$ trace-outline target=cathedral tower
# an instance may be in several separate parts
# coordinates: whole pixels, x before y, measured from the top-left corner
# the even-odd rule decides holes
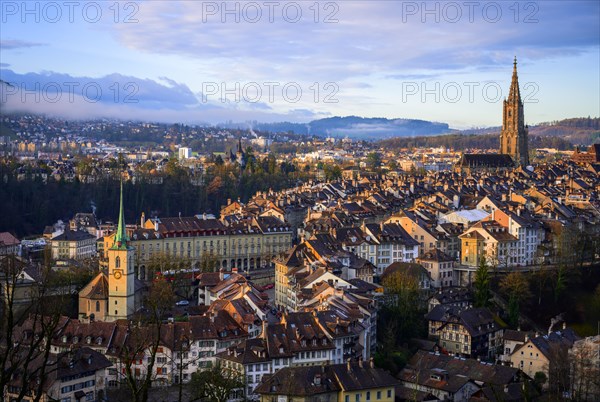
[[[500,154],[509,154],[517,165],[525,166],[529,165],[528,144],[528,131],[524,123],[524,115],[523,104],[521,100],[517,72],[517,61],[515,56],[514,62],[512,79],[508,98],[503,101],[503,121],[500,142]]]
[[[127,319],[131,317],[135,311],[135,283],[134,260],[134,248],[127,244],[129,240],[125,230],[123,200],[123,187],[121,182],[120,208],[117,232],[116,232],[113,245],[107,252],[108,260],[108,321],[112,321],[120,319]]]

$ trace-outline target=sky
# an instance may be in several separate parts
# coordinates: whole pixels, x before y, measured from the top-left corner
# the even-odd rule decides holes
[[[71,118],[114,117],[124,119],[190,123],[308,121],[325,117],[354,115],[368,117],[411,118],[448,123],[453,129],[501,125],[502,100],[508,93],[515,55],[528,125],[566,118],[600,116],[600,1],[312,1],[179,1],[80,2],[76,1],[0,1],[0,6],[0,78],[7,83],[0,88],[2,110],[40,112]]]

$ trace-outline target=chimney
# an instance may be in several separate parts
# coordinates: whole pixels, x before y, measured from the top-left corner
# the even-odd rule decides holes
[[[157,218],[156,217],[154,224],[155,222],[155,231],[157,231],[158,233],[159,227],[159,223]]]
[[[363,359],[361,355],[358,360],[358,364],[361,369],[363,368]]]
[[[228,198],[227,201],[227,202],[228,207],[231,203],[231,198]]]
[[[346,362],[347,370],[349,372],[351,372],[351,365],[350,361],[351,361],[349,357]]]
[[[222,267],[219,271],[219,277],[220,281],[223,281],[224,279],[224,270]]]
[[[566,328],[566,322],[563,322],[562,329],[565,330]]]
[[[145,222],[145,214],[146,213],[142,212],[141,217],[141,226],[143,229]]]
[[[267,317],[265,317],[265,318],[262,322],[262,330],[261,337],[264,339],[266,339],[267,323]]]
[[[374,363],[374,359],[375,358],[371,357],[369,359],[369,367],[371,368],[375,368]]]

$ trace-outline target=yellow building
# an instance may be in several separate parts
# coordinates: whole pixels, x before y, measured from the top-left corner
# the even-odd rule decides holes
[[[479,232],[475,231],[470,232],[466,233],[459,236],[461,240],[461,264],[474,267],[478,266],[480,262],[480,258],[484,255],[485,251],[485,238]]]
[[[419,252],[423,254],[435,249],[439,249],[443,252],[447,252],[448,246],[448,239],[444,234],[437,231],[434,226],[426,222],[420,218],[412,211],[404,210],[385,221],[386,224],[395,223],[399,224],[407,233],[419,243]]]
[[[137,310],[141,297],[139,286],[136,286],[136,281],[134,267],[134,260],[135,248],[128,244],[129,240],[125,228],[123,209],[122,185],[121,187],[120,208],[117,232],[113,236],[112,245],[105,250],[108,261],[108,276],[101,272],[79,293],[79,316],[81,320],[92,319],[106,321],[115,321],[121,319],[129,319]]]
[[[106,275],[101,272],[79,292],[79,319],[82,321],[107,321],[108,313],[108,279]]]
[[[260,383],[254,392],[260,395],[260,402],[287,401],[299,401],[310,402],[314,401],[325,402],[395,402],[395,387],[400,383],[388,371],[374,367],[373,361],[367,362],[360,361],[352,363],[349,361],[342,364],[323,366],[287,367],[279,370],[272,376]]]
[[[559,372],[565,368],[560,367],[564,362],[564,357],[572,347],[575,341],[580,339],[571,328],[566,328],[564,324],[562,330],[553,331],[546,335],[539,336],[529,339],[522,345],[514,350],[510,356],[510,361],[513,367],[519,368],[533,379],[537,372],[542,372],[546,375],[550,382],[555,381],[552,377],[556,375],[560,376]]]
[[[215,262],[216,268],[230,269],[235,267],[242,271],[250,272],[261,268],[292,246],[292,230],[288,224],[272,216],[264,216],[256,217],[239,222],[225,222],[202,215],[202,216],[142,219],[143,227],[129,230],[128,244],[136,250],[133,264],[137,279],[148,280],[152,279],[151,262],[159,256],[171,256],[189,262],[191,268],[200,269],[203,258],[208,257]],[[115,233],[104,237],[103,249],[109,250],[114,245]]]

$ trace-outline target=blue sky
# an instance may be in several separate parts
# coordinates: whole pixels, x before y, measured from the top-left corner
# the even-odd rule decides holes
[[[529,124],[565,118],[600,115],[600,1],[444,2],[380,1],[212,2],[189,1],[179,2],[24,2],[1,1],[0,77],[14,86],[1,89],[5,110],[22,110],[52,113],[74,118],[103,116],[149,120],[216,123],[227,120],[304,121],[335,115],[357,115],[369,117],[414,118],[446,122],[456,128],[501,125],[501,98],[508,93],[513,57],[517,55],[521,92],[525,99],[525,116]]]

